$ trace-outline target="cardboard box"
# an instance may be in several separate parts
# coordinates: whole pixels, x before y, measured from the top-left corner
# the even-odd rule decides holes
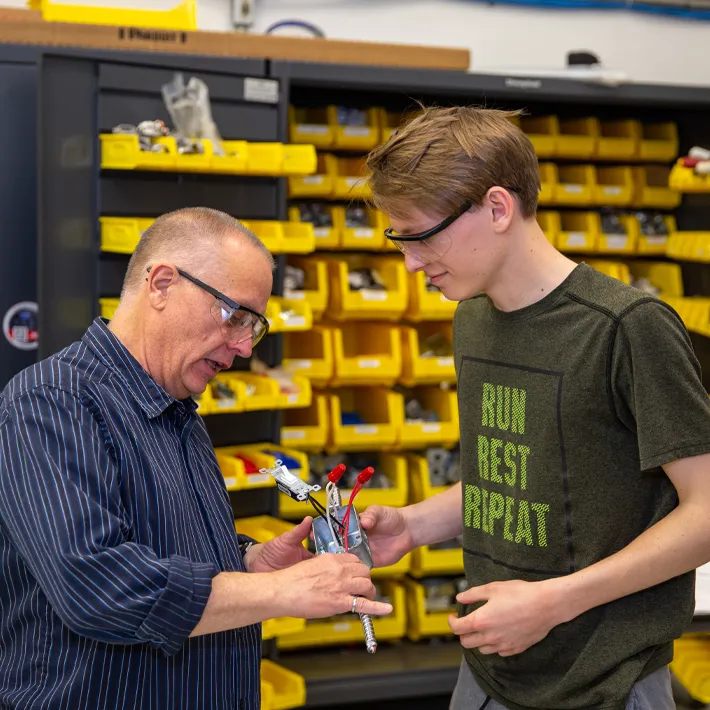
[[[190,32],[139,28],[47,22],[39,19],[39,12],[13,9],[0,10],[0,43],[27,44],[55,47],[80,47],[110,50],[145,51],[228,57],[259,58],[300,61],[455,70],[469,70],[470,54],[467,49],[446,48],[309,38],[257,35],[222,32]]]

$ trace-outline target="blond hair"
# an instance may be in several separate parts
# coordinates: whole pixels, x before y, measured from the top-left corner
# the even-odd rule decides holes
[[[407,218],[406,209],[413,206],[426,213],[443,217],[455,213],[467,200],[478,208],[491,187],[499,186],[510,190],[517,198],[522,216],[528,218],[535,216],[540,185],[538,162],[531,142],[514,122],[521,112],[465,107],[425,108],[395,132],[387,142],[370,153],[367,162],[373,205],[391,216]]]
[[[261,251],[267,258],[273,270],[275,266],[274,258],[260,239],[250,230],[238,220],[223,212],[205,207],[190,207],[164,214],[157,218],[143,234],[129,262],[124,282],[121,296],[136,289],[143,281],[148,267],[157,260],[164,259],[179,260],[182,267],[187,269],[203,265],[209,266],[209,261],[218,258],[217,252],[226,237],[235,234]]]

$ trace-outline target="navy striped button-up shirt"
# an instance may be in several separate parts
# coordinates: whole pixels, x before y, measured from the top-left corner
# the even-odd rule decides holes
[[[81,341],[14,377],[0,397],[0,709],[105,710],[255,710],[259,709],[260,625],[189,639],[206,605],[213,577],[221,570],[244,571],[228,497],[206,429],[192,402],[172,399],[146,372],[100,319],[93,323]]]

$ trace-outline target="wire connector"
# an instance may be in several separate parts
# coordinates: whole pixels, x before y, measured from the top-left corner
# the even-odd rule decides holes
[[[307,501],[311,493],[321,490],[321,485],[310,485],[293,474],[284,466],[282,460],[276,460],[273,467],[260,469],[260,473],[269,474],[275,479],[277,486],[281,492],[298,501]]]

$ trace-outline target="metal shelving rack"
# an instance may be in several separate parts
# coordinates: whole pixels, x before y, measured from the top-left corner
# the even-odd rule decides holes
[[[678,124],[681,156],[695,144],[710,146],[710,89],[642,84],[611,87],[578,81],[439,71],[272,61],[268,74],[283,83],[285,101],[300,107],[317,107],[332,104],[364,108],[376,106],[395,112],[411,108],[415,101],[438,105],[475,104],[494,108],[525,109],[534,114],[549,113],[571,118],[593,115],[603,119],[631,118],[649,121],[674,121]],[[406,700],[411,708],[415,698],[427,699],[432,703],[453,691],[460,661],[458,648],[444,642],[420,642],[416,644],[404,641],[396,645],[382,648],[373,660],[358,648],[341,652],[317,650],[280,654],[280,662],[305,676],[307,683],[307,706],[314,707]],[[710,195],[685,196],[681,207],[674,211],[680,230],[710,229]],[[684,284],[687,295],[710,294],[710,265],[682,262]],[[710,339],[691,333],[695,348],[703,366],[705,387],[710,389]],[[710,632],[710,616],[695,618],[689,630],[697,632]],[[288,140],[288,124],[285,112],[282,116],[281,140]],[[600,258],[626,259],[630,255],[604,255]]]

